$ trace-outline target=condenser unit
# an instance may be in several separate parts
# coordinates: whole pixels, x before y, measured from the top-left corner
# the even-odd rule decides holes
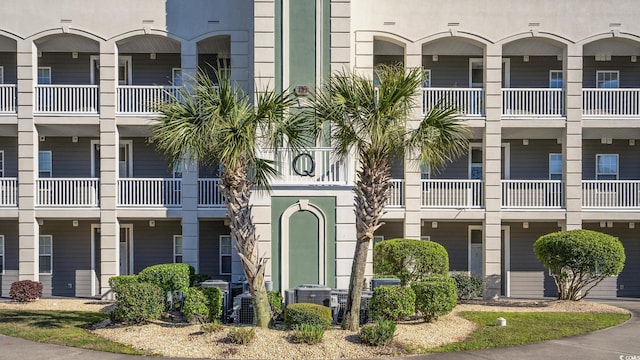
[[[374,290],[376,287],[381,286],[400,286],[400,280],[396,278],[376,278],[371,280],[371,290]]]
[[[372,320],[371,319],[369,305],[372,295],[372,291],[363,291],[361,297],[361,301],[359,315],[361,325],[368,322]],[[336,322],[341,322],[344,316],[344,312],[346,307],[348,292],[347,290],[332,290],[331,295],[337,298],[338,305],[336,317],[335,315],[334,318]]]
[[[296,303],[312,303],[330,307],[331,303],[331,289],[322,287],[299,287],[295,289],[296,293]]]
[[[230,283],[222,280],[207,280],[199,284],[202,287],[216,287],[223,291],[224,292],[229,292],[230,290]]]
[[[288,289],[290,290],[285,290],[284,297],[285,309],[288,305],[296,303],[296,291],[292,289]]]

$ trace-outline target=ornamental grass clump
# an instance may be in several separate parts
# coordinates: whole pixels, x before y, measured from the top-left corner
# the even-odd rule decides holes
[[[359,335],[360,338],[363,343],[373,346],[384,346],[389,344],[393,339],[395,333],[396,327],[395,321],[387,320],[379,320],[375,323],[366,325],[361,328]]]

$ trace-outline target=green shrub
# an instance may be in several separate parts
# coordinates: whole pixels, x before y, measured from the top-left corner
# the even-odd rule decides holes
[[[243,345],[247,344],[252,341],[255,336],[255,329],[251,327],[234,327],[229,331],[228,338],[231,343]]]
[[[393,239],[379,242],[374,246],[374,273],[379,274],[389,274],[395,276],[400,279],[402,285],[405,286],[414,281],[420,281],[425,278],[432,275],[446,275],[449,268],[449,261],[446,249],[441,245],[435,242],[421,240],[399,239]]]
[[[366,325],[361,328],[359,335],[360,338],[363,343],[374,346],[381,346],[388,345],[393,339],[396,329],[396,325],[393,321],[389,320],[379,320],[375,323]]]
[[[455,281],[458,297],[458,301],[463,300],[470,300],[482,296],[483,292],[484,282],[482,277],[473,274],[463,273],[455,273],[450,276]]]
[[[209,321],[209,310],[207,297],[204,294],[199,288],[188,288],[183,291],[184,301],[182,309],[186,319],[190,322],[197,322],[201,323]]]
[[[541,236],[534,244],[534,250],[537,257],[551,273],[558,291],[558,299],[565,300],[579,300],[587,296],[590,290],[607,277],[617,275],[622,271],[625,261],[625,253],[621,242],[616,238],[610,235],[590,230],[571,230],[556,232]]]
[[[283,298],[281,292],[276,290],[272,290],[267,292],[269,302],[271,310],[272,317],[272,321],[277,320],[282,315],[283,311]]]
[[[113,291],[117,293],[120,285],[125,284],[134,283],[138,283],[139,281],[138,277],[135,275],[121,275],[119,276],[114,276],[109,279],[109,285]]]
[[[201,283],[208,280],[211,280],[212,278],[210,275],[206,274],[194,274],[190,281],[191,282],[191,286],[196,286]]]
[[[140,282],[146,282],[154,284],[158,286],[166,292],[173,291],[183,291],[188,288],[190,283],[189,274],[189,265],[177,263],[178,264],[162,264],[150,266],[142,270],[138,275]]]
[[[131,324],[140,323],[153,319],[159,319],[165,308],[165,296],[163,290],[159,287],[150,283],[128,282],[123,282],[118,285],[118,290],[116,293],[116,306],[114,310],[110,315],[112,320],[116,322],[122,322]]]
[[[22,280],[20,281],[16,281],[11,284],[9,293],[10,297],[13,301],[20,302],[27,302],[36,300],[42,297],[43,287],[42,283],[29,280]]]
[[[216,287],[210,287],[206,288],[198,288],[204,295],[207,301],[208,313],[208,319],[213,322],[221,320],[222,316],[223,306],[223,298],[224,296],[222,290]]]
[[[306,343],[311,345],[319,343],[322,339],[324,334],[325,328],[324,326],[318,325],[301,324],[297,325],[292,335],[294,341],[298,343]]]
[[[330,308],[319,304],[303,303],[294,303],[296,304],[291,304],[286,307],[284,313],[284,317],[285,323],[288,328],[293,329],[298,325],[302,324],[323,326],[325,328],[330,328],[332,321],[332,314]]]
[[[371,314],[374,319],[383,319],[395,321],[401,320],[415,313],[415,303],[416,297],[414,292],[410,287],[394,286],[380,286],[375,288],[369,304]]]
[[[201,324],[200,328],[202,332],[207,333],[212,333],[219,332],[225,329],[225,326],[218,322],[213,322],[211,323],[205,323]]]
[[[416,296],[416,308],[422,315],[425,321],[429,322],[435,320],[440,316],[445,315],[452,311],[455,307],[457,303],[457,297],[455,281],[451,278],[447,276],[434,276],[424,280],[424,281],[412,283],[411,287],[414,291]]]

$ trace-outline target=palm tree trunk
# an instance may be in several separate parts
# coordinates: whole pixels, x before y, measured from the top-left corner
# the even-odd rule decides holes
[[[377,229],[383,224],[380,220],[385,211],[384,207],[388,198],[388,190],[390,186],[390,169],[389,160],[375,152],[360,151],[358,179],[355,189],[355,208],[357,236],[357,241],[352,268],[347,301],[342,324],[342,328],[346,330],[357,331],[359,327],[359,321],[361,297],[365,279],[364,274],[369,246]]]
[[[239,257],[240,257],[254,308],[254,318],[257,326],[267,328],[271,318],[270,307],[264,282],[264,274],[267,260],[258,256],[256,247],[257,239],[251,211],[250,198],[252,185],[248,179],[246,169],[241,169],[235,172],[226,170],[222,177],[221,191],[227,203],[228,212],[232,236],[235,240]]]

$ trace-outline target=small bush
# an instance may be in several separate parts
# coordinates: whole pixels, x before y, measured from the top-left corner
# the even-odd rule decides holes
[[[448,253],[444,247],[436,242],[430,241],[403,239],[392,239],[379,242],[375,245],[374,252],[374,273],[379,274],[389,274],[395,276],[400,279],[402,285],[406,286],[415,281],[420,281],[432,275],[445,275],[448,273],[449,265]]]
[[[360,338],[363,343],[374,346],[381,346],[388,345],[393,339],[396,329],[396,325],[393,321],[389,320],[379,320],[375,323],[366,325],[361,328],[359,335]]]
[[[255,329],[251,327],[234,327],[229,331],[228,338],[230,342],[236,344],[245,345],[252,341],[255,336]]]
[[[162,289],[156,285],[148,283],[129,282],[118,285],[118,292],[116,292],[116,306],[114,310],[110,315],[112,320],[116,322],[122,322],[130,324],[141,323],[153,319],[159,319],[165,308],[164,293]]]
[[[319,304],[303,303],[297,303],[295,304],[291,304],[286,307],[284,313],[284,318],[286,326],[293,330],[298,325],[302,324],[323,326],[325,328],[330,328],[332,321],[332,314],[330,308]]]
[[[213,322],[211,323],[207,323],[201,324],[200,328],[202,332],[207,333],[214,333],[219,332],[225,329],[225,326],[218,322]]]
[[[139,281],[138,277],[135,275],[121,275],[119,276],[114,276],[109,279],[109,285],[113,291],[117,293],[120,285],[125,284],[134,283],[138,283]]]
[[[190,281],[191,282],[191,286],[196,286],[201,283],[208,280],[211,280],[212,278],[210,275],[206,274],[194,274]]]
[[[306,343],[311,345],[319,343],[322,339],[325,331],[325,327],[318,325],[301,324],[297,325],[292,335],[295,342],[300,343]]]
[[[283,310],[283,298],[281,292],[276,290],[272,290],[267,292],[269,302],[271,310],[272,317],[272,321],[274,321],[281,317]]]
[[[177,264],[162,264],[150,266],[142,270],[138,275],[139,281],[151,283],[156,285],[163,289],[165,293],[171,291],[183,291],[188,288],[190,283],[189,272],[189,265],[187,264],[175,263]]]
[[[208,313],[208,320],[213,322],[218,321],[222,319],[223,303],[223,298],[224,296],[222,290],[216,287],[209,287],[207,288],[197,288],[202,292],[205,297],[207,301]]]
[[[43,287],[41,283],[29,280],[23,280],[21,281],[16,281],[11,284],[9,293],[10,297],[13,301],[20,302],[27,302],[36,300],[42,297]]]
[[[183,291],[184,301],[182,310],[185,317],[189,322],[196,322],[203,323],[209,321],[209,310],[207,298],[199,288],[188,288]]]
[[[445,315],[452,311],[455,307],[457,303],[456,285],[453,279],[447,276],[433,276],[421,282],[416,282],[411,285],[416,295],[416,308],[422,315],[425,321],[428,322],[435,320],[440,316]]]
[[[375,288],[369,304],[373,319],[382,319],[396,321],[401,320],[415,313],[415,301],[416,297],[414,292],[410,287],[394,286],[380,286]]]
[[[450,276],[455,281],[458,297],[458,301],[463,300],[470,300],[482,296],[484,283],[483,279],[479,276],[473,274],[463,273],[455,273]]]

